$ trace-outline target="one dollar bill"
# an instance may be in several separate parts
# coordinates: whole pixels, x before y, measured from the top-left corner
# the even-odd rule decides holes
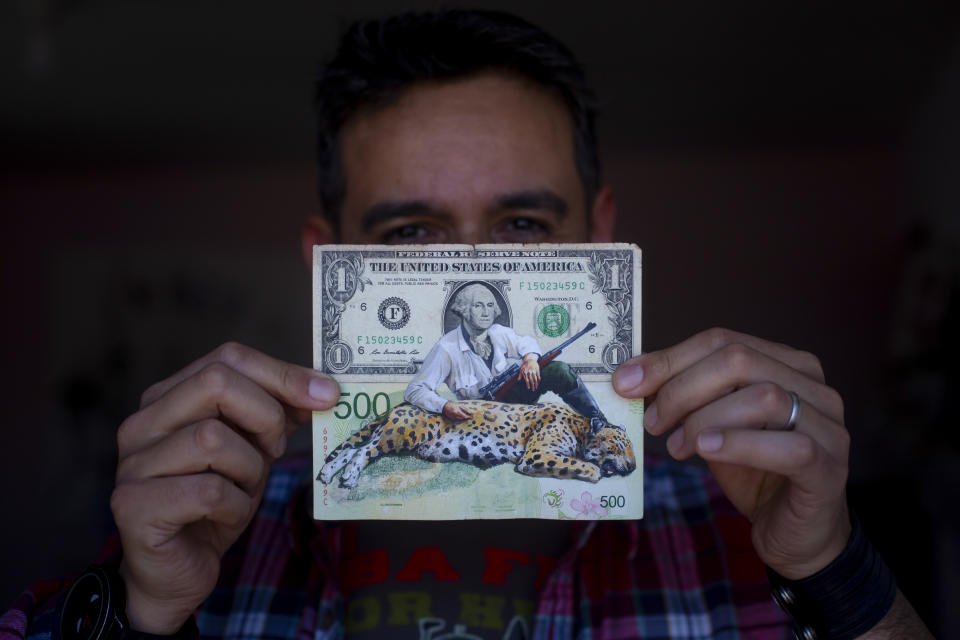
[[[332,245],[313,247],[313,318],[314,368],[339,380],[341,399],[332,410],[313,414],[314,515],[318,519],[415,519],[516,518],[583,519],[640,518],[643,512],[643,400],[619,398],[610,385],[611,375],[622,362],[640,353],[641,251],[631,244],[573,244],[565,245],[434,245],[412,246]]]

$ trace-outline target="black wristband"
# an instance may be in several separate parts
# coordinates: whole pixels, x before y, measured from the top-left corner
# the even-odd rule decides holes
[[[798,580],[790,580],[767,568],[774,600],[792,619],[797,637],[806,640],[824,639],[847,640],[858,637],[877,625],[890,609],[896,596],[897,588],[895,577],[864,534],[858,520],[851,515],[852,531],[846,547],[840,555],[826,567],[811,576]]]
[[[176,633],[169,635],[157,635],[131,629],[126,616],[126,591],[125,584],[116,567],[111,565],[94,565],[85,570],[74,582],[63,601],[60,610],[60,638],[64,640],[196,640],[200,635],[194,616],[190,616]]]

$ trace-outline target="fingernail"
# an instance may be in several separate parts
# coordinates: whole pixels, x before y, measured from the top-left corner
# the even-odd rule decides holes
[[[281,434],[276,446],[275,451],[275,457],[277,458],[281,457],[284,453],[286,448],[287,442],[287,438],[285,434]]]
[[[698,438],[698,446],[700,450],[707,452],[714,452],[720,449],[723,443],[723,434],[720,432],[707,432],[699,434]]]
[[[643,379],[644,372],[641,366],[637,365],[625,365],[618,368],[614,375],[617,389],[623,391],[629,391],[640,385]]]
[[[674,456],[683,445],[684,439],[684,430],[682,427],[675,430],[668,438],[666,443],[668,450]]]
[[[327,378],[313,378],[309,384],[309,393],[311,397],[325,403],[331,404],[337,400],[339,396],[339,389],[335,382]]]
[[[648,429],[653,427],[656,423],[658,418],[658,411],[656,403],[655,403],[648,406],[645,411],[643,419],[644,427]]]

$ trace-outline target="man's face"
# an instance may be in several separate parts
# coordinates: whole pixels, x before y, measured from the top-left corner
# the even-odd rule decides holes
[[[588,219],[581,181],[575,165],[571,119],[561,101],[543,90],[515,76],[489,73],[454,82],[417,84],[403,93],[395,104],[354,115],[341,132],[341,144],[346,193],[340,215],[342,243],[471,243],[582,242],[588,240]]]
[[[483,288],[474,292],[470,303],[464,316],[464,321],[472,327],[478,330],[487,330],[495,319],[496,305],[493,294]]]

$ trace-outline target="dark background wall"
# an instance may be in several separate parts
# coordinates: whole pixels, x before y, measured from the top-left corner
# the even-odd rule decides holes
[[[647,350],[665,347],[709,326],[724,325],[812,351],[822,358],[829,382],[842,393],[852,436],[850,499],[928,625],[946,638],[960,625],[951,604],[960,600],[958,436],[948,406],[958,387],[957,305],[960,222],[960,23],[953,3],[917,2],[687,2],[584,3],[512,2],[508,6],[565,39],[583,60],[602,101],[601,140],[607,174],[620,202],[619,238],[644,248],[644,341]],[[0,5],[0,267],[2,394],[0,465],[0,608],[30,581],[76,571],[92,560],[112,525],[107,505],[115,462],[114,431],[147,386],[228,339],[240,340],[284,359],[309,364],[309,275],[297,252],[300,223],[314,208],[310,78],[347,20],[397,9],[397,2],[214,3],[23,0]],[[405,2],[404,7],[433,7],[433,2]]]

